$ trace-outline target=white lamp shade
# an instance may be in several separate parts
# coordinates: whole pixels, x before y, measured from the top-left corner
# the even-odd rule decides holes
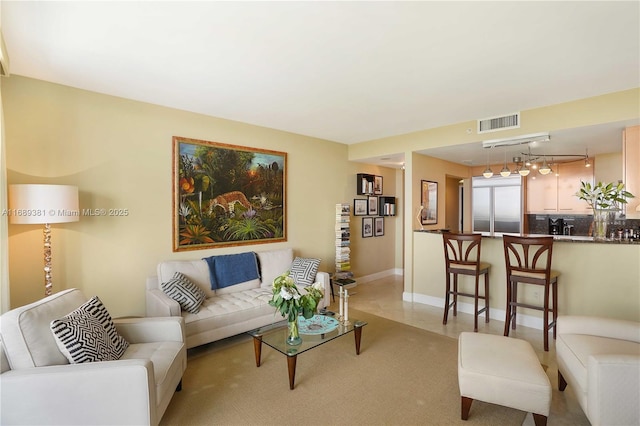
[[[78,189],[76,186],[64,185],[29,184],[9,185],[9,222],[15,224],[46,224],[75,222],[80,220]]]

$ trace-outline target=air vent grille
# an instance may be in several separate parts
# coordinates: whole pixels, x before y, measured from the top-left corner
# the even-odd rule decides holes
[[[520,128],[520,112],[509,114],[509,115],[494,117],[478,120],[478,134],[486,133],[504,130],[509,129]]]

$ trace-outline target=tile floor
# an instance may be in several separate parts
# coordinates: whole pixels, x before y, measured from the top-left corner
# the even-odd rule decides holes
[[[460,331],[473,331],[473,318],[471,314],[459,313],[455,318],[450,312],[447,326],[442,324],[443,310],[439,308],[419,303],[406,302],[402,300],[403,286],[403,276],[390,276],[378,280],[362,283],[349,290],[349,307],[430,331],[455,338],[459,337]],[[551,415],[548,420],[548,425],[590,425],[575,398],[568,388],[565,392],[558,392],[557,387],[557,365],[555,359],[555,348],[553,340],[550,335],[550,345],[548,353],[543,351],[542,330],[518,326],[517,330],[510,332],[510,336],[530,341],[542,364],[548,366],[548,371],[553,391]],[[503,335],[504,322],[493,319],[488,323],[484,323],[484,317],[480,316],[478,332]],[[338,311],[337,292],[336,288],[336,301],[330,305],[329,310]],[[524,425],[533,425],[533,417],[529,414],[525,420]]]

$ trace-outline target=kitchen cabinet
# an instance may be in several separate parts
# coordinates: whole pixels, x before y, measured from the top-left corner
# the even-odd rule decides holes
[[[636,208],[640,209],[640,126],[634,126],[625,129],[623,133],[623,172],[625,187],[626,190],[633,194],[635,198],[629,199],[627,206],[627,215],[631,215],[631,217],[640,217],[639,213],[636,210]]]
[[[557,212],[558,204],[558,193],[557,178],[553,172],[546,175],[542,175],[536,172],[532,172],[527,177],[527,213],[548,213]]]
[[[581,181],[594,183],[593,167],[586,168],[583,161],[561,164],[557,166],[559,174],[558,179],[558,213],[585,214],[592,214],[592,210],[586,201],[579,199],[575,194],[580,189]]]
[[[580,181],[593,182],[594,161],[592,158],[592,167],[587,168],[583,161],[553,165],[554,172],[547,175],[541,175],[537,173],[531,173],[527,178],[526,198],[527,202],[526,213],[538,213],[553,214],[557,213],[576,214],[591,214],[592,212],[587,203],[574,195],[580,187]]]

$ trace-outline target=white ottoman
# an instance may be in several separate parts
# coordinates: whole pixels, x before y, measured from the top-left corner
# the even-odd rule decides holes
[[[530,344],[523,340],[501,336],[468,332],[462,332],[459,338],[458,349],[458,375],[461,398],[461,418],[466,421],[474,398],[475,399],[532,413],[536,426],[546,425],[550,407],[552,392],[550,382]]]

